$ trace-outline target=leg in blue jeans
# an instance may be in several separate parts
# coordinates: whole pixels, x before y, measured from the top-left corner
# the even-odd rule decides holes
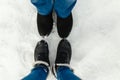
[[[22,79],[23,80],[46,80],[48,73],[45,67],[43,66],[39,66],[41,67],[36,67],[33,69],[32,69],[31,73]]]
[[[59,67],[57,71],[57,79],[60,80],[82,80],[74,74],[70,69],[70,68],[63,66],[65,67]]]
[[[44,15],[49,15],[47,14],[51,13],[53,7],[53,3],[52,5],[53,1],[51,0],[31,0],[32,4],[36,7],[39,14]]]
[[[53,1],[54,0],[31,0],[32,4],[36,7],[39,14],[44,15],[49,15],[47,14],[51,13],[51,12],[53,8],[53,4],[54,6],[54,8],[56,12],[59,17],[64,18],[68,17],[70,15],[71,11],[73,8],[76,2],[76,0],[55,0],[54,4]]]
[[[58,16],[62,18],[65,18],[69,16],[74,6],[75,6],[76,0],[55,0],[54,7],[55,10]]]

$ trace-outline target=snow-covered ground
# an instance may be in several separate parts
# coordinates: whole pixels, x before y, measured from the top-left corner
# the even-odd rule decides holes
[[[71,43],[73,51],[71,65],[74,69],[76,74],[84,80],[120,80],[120,0],[78,0],[78,1],[73,11],[74,21],[74,26],[70,36],[69,35],[68,39]],[[36,10],[34,6],[30,3],[30,0],[0,0],[0,80],[19,80],[27,74],[29,73],[32,68],[33,61],[33,55],[35,46],[37,42],[38,41],[42,39],[39,35],[37,30],[36,19]],[[55,26],[54,27],[53,31],[51,34],[47,39],[49,45],[50,51],[50,59],[52,65],[54,62],[54,57],[55,59],[57,45],[60,40],[59,36],[57,34]],[[47,80],[55,80],[55,78],[50,73],[50,75]]]

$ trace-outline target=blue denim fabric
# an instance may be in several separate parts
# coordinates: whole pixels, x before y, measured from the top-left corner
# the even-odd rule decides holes
[[[32,69],[31,73],[22,79],[23,80],[46,80],[48,74],[49,73],[45,71],[45,67],[37,67],[33,69]],[[82,80],[74,74],[68,67],[59,67],[57,73],[57,80]]]
[[[46,80],[48,73],[49,72],[47,72],[45,67],[41,66],[42,67],[37,67],[33,69],[32,69],[31,73],[27,75],[27,76],[22,79],[23,80]]]
[[[57,71],[57,80],[82,80],[74,74],[71,70],[70,68],[66,67],[59,67]]]
[[[39,14],[44,15],[49,15],[47,14],[51,13],[53,6],[52,2],[53,4],[52,0],[31,0],[32,4],[36,7]]]
[[[40,13],[42,15],[47,15],[52,12],[53,8],[54,9],[57,15],[62,18],[65,18],[69,16],[76,2],[76,0],[55,0],[53,3],[53,0],[31,0],[32,4],[37,8],[38,13]]]
[[[55,10],[58,16],[62,18],[65,18],[69,16],[74,6],[75,6],[76,0],[55,0],[54,7]]]

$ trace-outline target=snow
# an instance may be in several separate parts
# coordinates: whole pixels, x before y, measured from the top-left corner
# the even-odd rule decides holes
[[[77,75],[84,80],[120,80],[120,0],[78,0],[76,5],[73,11],[74,22],[74,26],[72,31],[68,39],[71,43],[73,52],[71,64],[75,71],[76,76]],[[39,35],[37,30],[36,19],[36,11],[35,7],[31,4],[29,0],[13,0],[15,1],[7,0],[0,0],[0,46],[1,44],[0,51],[0,80],[19,80],[23,77],[29,73],[32,68],[34,60],[33,57],[34,49],[37,42],[42,39]],[[58,35],[56,29],[55,25],[54,28],[50,36],[46,39],[49,45],[50,53],[50,58],[51,64],[53,64],[55,59],[56,52],[57,46],[60,40],[61,40]],[[51,73],[50,74],[47,80],[55,80],[55,79]]]

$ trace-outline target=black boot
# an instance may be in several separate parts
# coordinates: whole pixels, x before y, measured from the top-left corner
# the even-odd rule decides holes
[[[71,56],[72,53],[71,46],[68,40],[64,39],[62,39],[59,44],[57,50],[57,54],[55,62],[55,64],[70,64]]]
[[[52,71],[56,78],[56,72],[58,68],[58,67],[63,66],[69,67],[70,68],[69,64],[70,66],[70,62],[72,53],[70,42],[69,44],[68,40],[64,39],[62,39],[59,44],[57,50],[57,54],[55,62],[55,64],[52,69]]]
[[[47,67],[50,66],[49,58],[49,54],[48,45],[46,41],[42,40],[38,42],[36,47],[35,50],[34,54],[35,64],[34,66],[36,67],[42,65]]]
[[[73,23],[72,13],[66,18],[59,18],[61,17],[57,16],[57,27],[58,33],[61,38],[65,38],[68,37],[72,29]]]
[[[50,15],[42,15],[38,13],[37,14],[37,23],[39,34],[42,36],[48,36],[50,33],[53,27],[53,24],[52,13],[48,14]]]

